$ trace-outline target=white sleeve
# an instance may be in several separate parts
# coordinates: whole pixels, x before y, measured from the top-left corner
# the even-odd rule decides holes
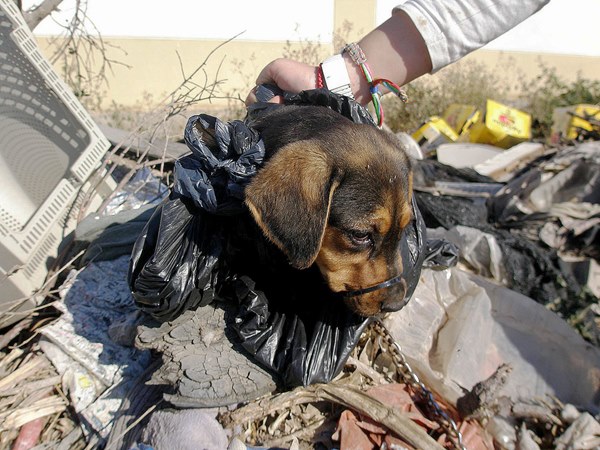
[[[401,10],[408,14],[423,37],[429,51],[434,72],[455,61],[486,44],[509,30],[542,8],[550,0],[407,0],[406,2],[395,7],[394,11]]]

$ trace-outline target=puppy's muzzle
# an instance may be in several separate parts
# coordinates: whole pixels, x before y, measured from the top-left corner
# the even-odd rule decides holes
[[[392,296],[381,304],[381,312],[390,312],[399,310],[404,306],[406,302],[404,298],[407,288],[406,282],[402,275],[398,275],[375,285],[360,289],[341,292],[342,297],[346,299],[357,297],[377,291],[394,287],[396,292],[402,293],[400,295]]]

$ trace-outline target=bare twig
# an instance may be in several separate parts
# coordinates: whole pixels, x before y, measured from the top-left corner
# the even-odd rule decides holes
[[[115,442],[117,442],[125,436],[129,431],[137,426],[140,422],[157,408],[162,402],[158,403],[160,404],[155,404],[148,407],[144,413],[143,413],[130,424],[115,438]],[[107,446],[104,450],[110,450],[111,446]]]
[[[389,384],[389,381],[385,377],[385,376],[378,372],[374,369],[353,356],[350,356],[347,361],[346,365],[355,367],[356,371],[365,376],[371,379],[374,383],[379,385],[384,384]]]
[[[13,348],[9,354],[3,357],[0,361],[0,373],[2,373],[11,363],[20,358],[23,356],[24,351],[18,348]]]
[[[52,387],[61,383],[61,375],[56,375],[50,377],[35,381],[31,381],[17,387],[10,389],[2,391],[0,395],[5,396],[21,394],[22,395],[28,395],[33,392],[39,390],[47,388]]]
[[[81,439],[83,435],[82,431],[80,427],[76,427],[61,441],[56,448],[56,450],[68,450],[72,449],[75,443]]]
[[[282,447],[291,442],[294,438],[299,439],[308,440],[312,439],[316,431],[323,426],[326,422],[332,422],[332,419],[322,418],[310,424],[304,426],[298,430],[283,437],[269,440],[269,445],[272,447]],[[334,420],[335,423],[338,420]]]
[[[128,142],[145,130],[149,130],[148,145],[137,158],[134,167],[130,169],[128,173],[123,176],[114,192],[106,198],[98,210],[100,212],[104,211],[116,193],[123,188],[126,184],[140,168],[144,166],[150,147],[161,133],[168,137],[167,129],[170,119],[181,115],[192,106],[200,102],[229,97],[217,95],[217,89],[225,80],[218,79],[223,60],[219,65],[212,81],[210,82],[206,69],[208,62],[215,52],[239,36],[238,34],[218,45],[209,52],[201,63],[193,69],[190,73],[186,73],[183,63],[179,54],[177,53],[180,69],[183,79],[175,89],[165,96],[160,105],[143,117],[130,135],[112,149],[105,161],[120,153],[122,157],[131,146]],[[93,191],[86,196],[81,208],[80,217],[83,217],[91,200]],[[115,166],[105,170],[107,177],[111,174]],[[102,180],[98,180],[97,187]]]
[[[30,327],[33,320],[33,316],[27,316],[15,325],[3,335],[0,338],[0,350],[7,346],[11,341],[15,338],[24,330]]]
[[[16,409],[5,415],[0,412],[0,417],[3,417],[3,421],[2,428],[5,429],[17,428],[33,420],[60,412],[64,411],[67,406],[63,400],[63,399],[57,396],[51,396],[38,401],[30,406]]]
[[[54,49],[49,62],[56,67],[62,67],[62,77],[72,89],[76,96],[87,102],[94,101],[99,103],[99,96],[92,98],[92,94],[101,92],[102,87],[108,87],[107,74],[117,65],[129,67],[122,62],[109,57],[109,49],[123,50],[105,41],[96,26],[87,14],[87,0],[77,0],[73,15],[67,24],[56,22],[63,30],[62,34],[50,40],[50,44]],[[43,4],[35,10],[30,10],[27,14],[35,15],[45,17],[53,11],[62,2],[58,0],[45,0]]]
[[[457,407],[461,416],[464,417],[479,416],[483,417],[491,415],[492,406],[496,399],[499,391],[506,383],[512,368],[509,364],[501,364],[492,375],[485,380],[476,384],[473,389],[457,400]]]
[[[5,377],[0,380],[0,391],[2,391],[13,387],[15,383],[25,378],[29,375],[43,367],[48,365],[48,360],[42,357],[38,357],[23,365],[17,369],[9,375]]]
[[[47,306],[38,306],[32,309],[14,312],[25,303],[37,297],[42,298],[46,298],[50,295],[59,291],[54,291],[51,289],[58,276],[68,268],[84,253],[81,251],[64,264],[58,267],[53,271],[51,271],[41,287],[30,296],[22,297],[3,304],[8,307],[2,314],[7,316],[15,314],[31,314],[41,308],[45,308]],[[36,300],[31,303],[37,304]]]

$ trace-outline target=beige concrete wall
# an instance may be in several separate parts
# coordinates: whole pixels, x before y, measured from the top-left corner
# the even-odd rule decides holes
[[[248,89],[253,86],[260,69],[270,61],[285,54],[293,51],[300,55],[307,43],[289,44],[282,42],[254,41],[232,41],[225,44],[221,41],[203,40],[194,40],[107,38],[106,57],[123,64],[112,64],[112,70],[106,73],[109,88],[105,92],[101,93],[104,105],[115,103],[129,107],[142,106],[149,93],[153,100],[158,101],[178,87],[184,78],[200,67],[201,68],[194,81],[199,84],[220,82],[214,95],[219,97],[239,95],[245,97]],[[49,40],[42,37],[37,39],[43,52],[47,57],[50,53]],[[324,57],[332,51],[332,45],[319,44],[310,48],[317,47]],[[216,98],[215,104],[226,104],[227,100]]]
[[[125,65],[113,64],[112,71],[107,72],[108,86],[101,92],[94,93],[104,107],[114,104],[121,105],[125,108],[147,109],[178,87],[186,75],[197,69],[206,60],[194,81],[199,84],[219,82],[212,103],[203,103],[207,109],[231,107],[233,101],[224,97],[246,97],[260,70],[273,59],[284,56],[291,57],[315,64],[340,49],[343,44],[357,40],[376,26],[377,0],[333,0],[333,21],[330,29],[333,33],[333,42],[286,42],[235,40],[225,43],[212,40],[107,38],[106,57]],[[541,70],[541,64],[556,69],[559,76],[566,80],[573,80],[579,75],[584,78],[596,80],[600,79],[600,58],[573,56],[490,51],[479,50],[465,58],[454,67],[473,61],[482,63],[500,75],[508,83],[519,85],[524,78],[533,79]],[[37,39],[44,53],[50,54],[49,39],[41,37]],[[96,53],[95,60],[100,61],[100,57]]]
[[[346,41],[341,44],[358,40],[376,26],[376,0],[334,0],[334,19],[333,28],[336,41],[341,40]],[[340,45],[340,42],[335,42],[336,45]]]
[[[333,53],[335,45],[326,43],[296,43],[256,41],[232,41],[222,45],[220,41],[199,40],[119,39],[107,38],[111,46],[107,48],[107,57],[131,66],[113,65],[113,71],[108,74],[109,89],[100,94],[104,105],[115,104],[142,109],[148,106],[148,94],[156,102],[177,87],[183,79],[180,60],[186,74],[190,73],[208,58],[203,68],[209,83],[217,79],[222,82],[215,94],[219,96],[239,96],[244,98],[262,67],[270,61],[295,51],[295,55],[305,54],[313,58],[323,58]],[[479,50],[466,57],[462,62],[479,61],[494,70],[503,71],[514,76],[517,81],[525,76],[531,78],[540,72],[540,63],[556,68],[559,75],[567,80],[573,80],[579,75],[584,78],[600,80],[600,58],[573,56],[489,51]],[[366,14],[373,7],[362,7],[362,2],[351,0],[338,0],[337,4],[346,2],[345,11],[355,7],[364,19],[359,24],[362,30],[375,21],[374,14]],[[227,100],[215,98],[212,105],[206,104],[206,108],[227,105]],[[48,39],[38,38],[42,51],[48,54]],[[336,14],[336,25],[340,26],[341,15]],[[204,79],[201,75],[196,82],[204,83]],[[347,38],[352,41],[356,38],[350,33]],[[359,29],[355,26],[352,32],[357,33]]]

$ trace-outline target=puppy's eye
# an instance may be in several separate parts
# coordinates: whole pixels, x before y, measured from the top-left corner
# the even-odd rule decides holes
[[[366,231],[354,230],[349,232],[349,235],[353,243],[357,245],[364,245],[369,244],[372,242],[370,233]]]

